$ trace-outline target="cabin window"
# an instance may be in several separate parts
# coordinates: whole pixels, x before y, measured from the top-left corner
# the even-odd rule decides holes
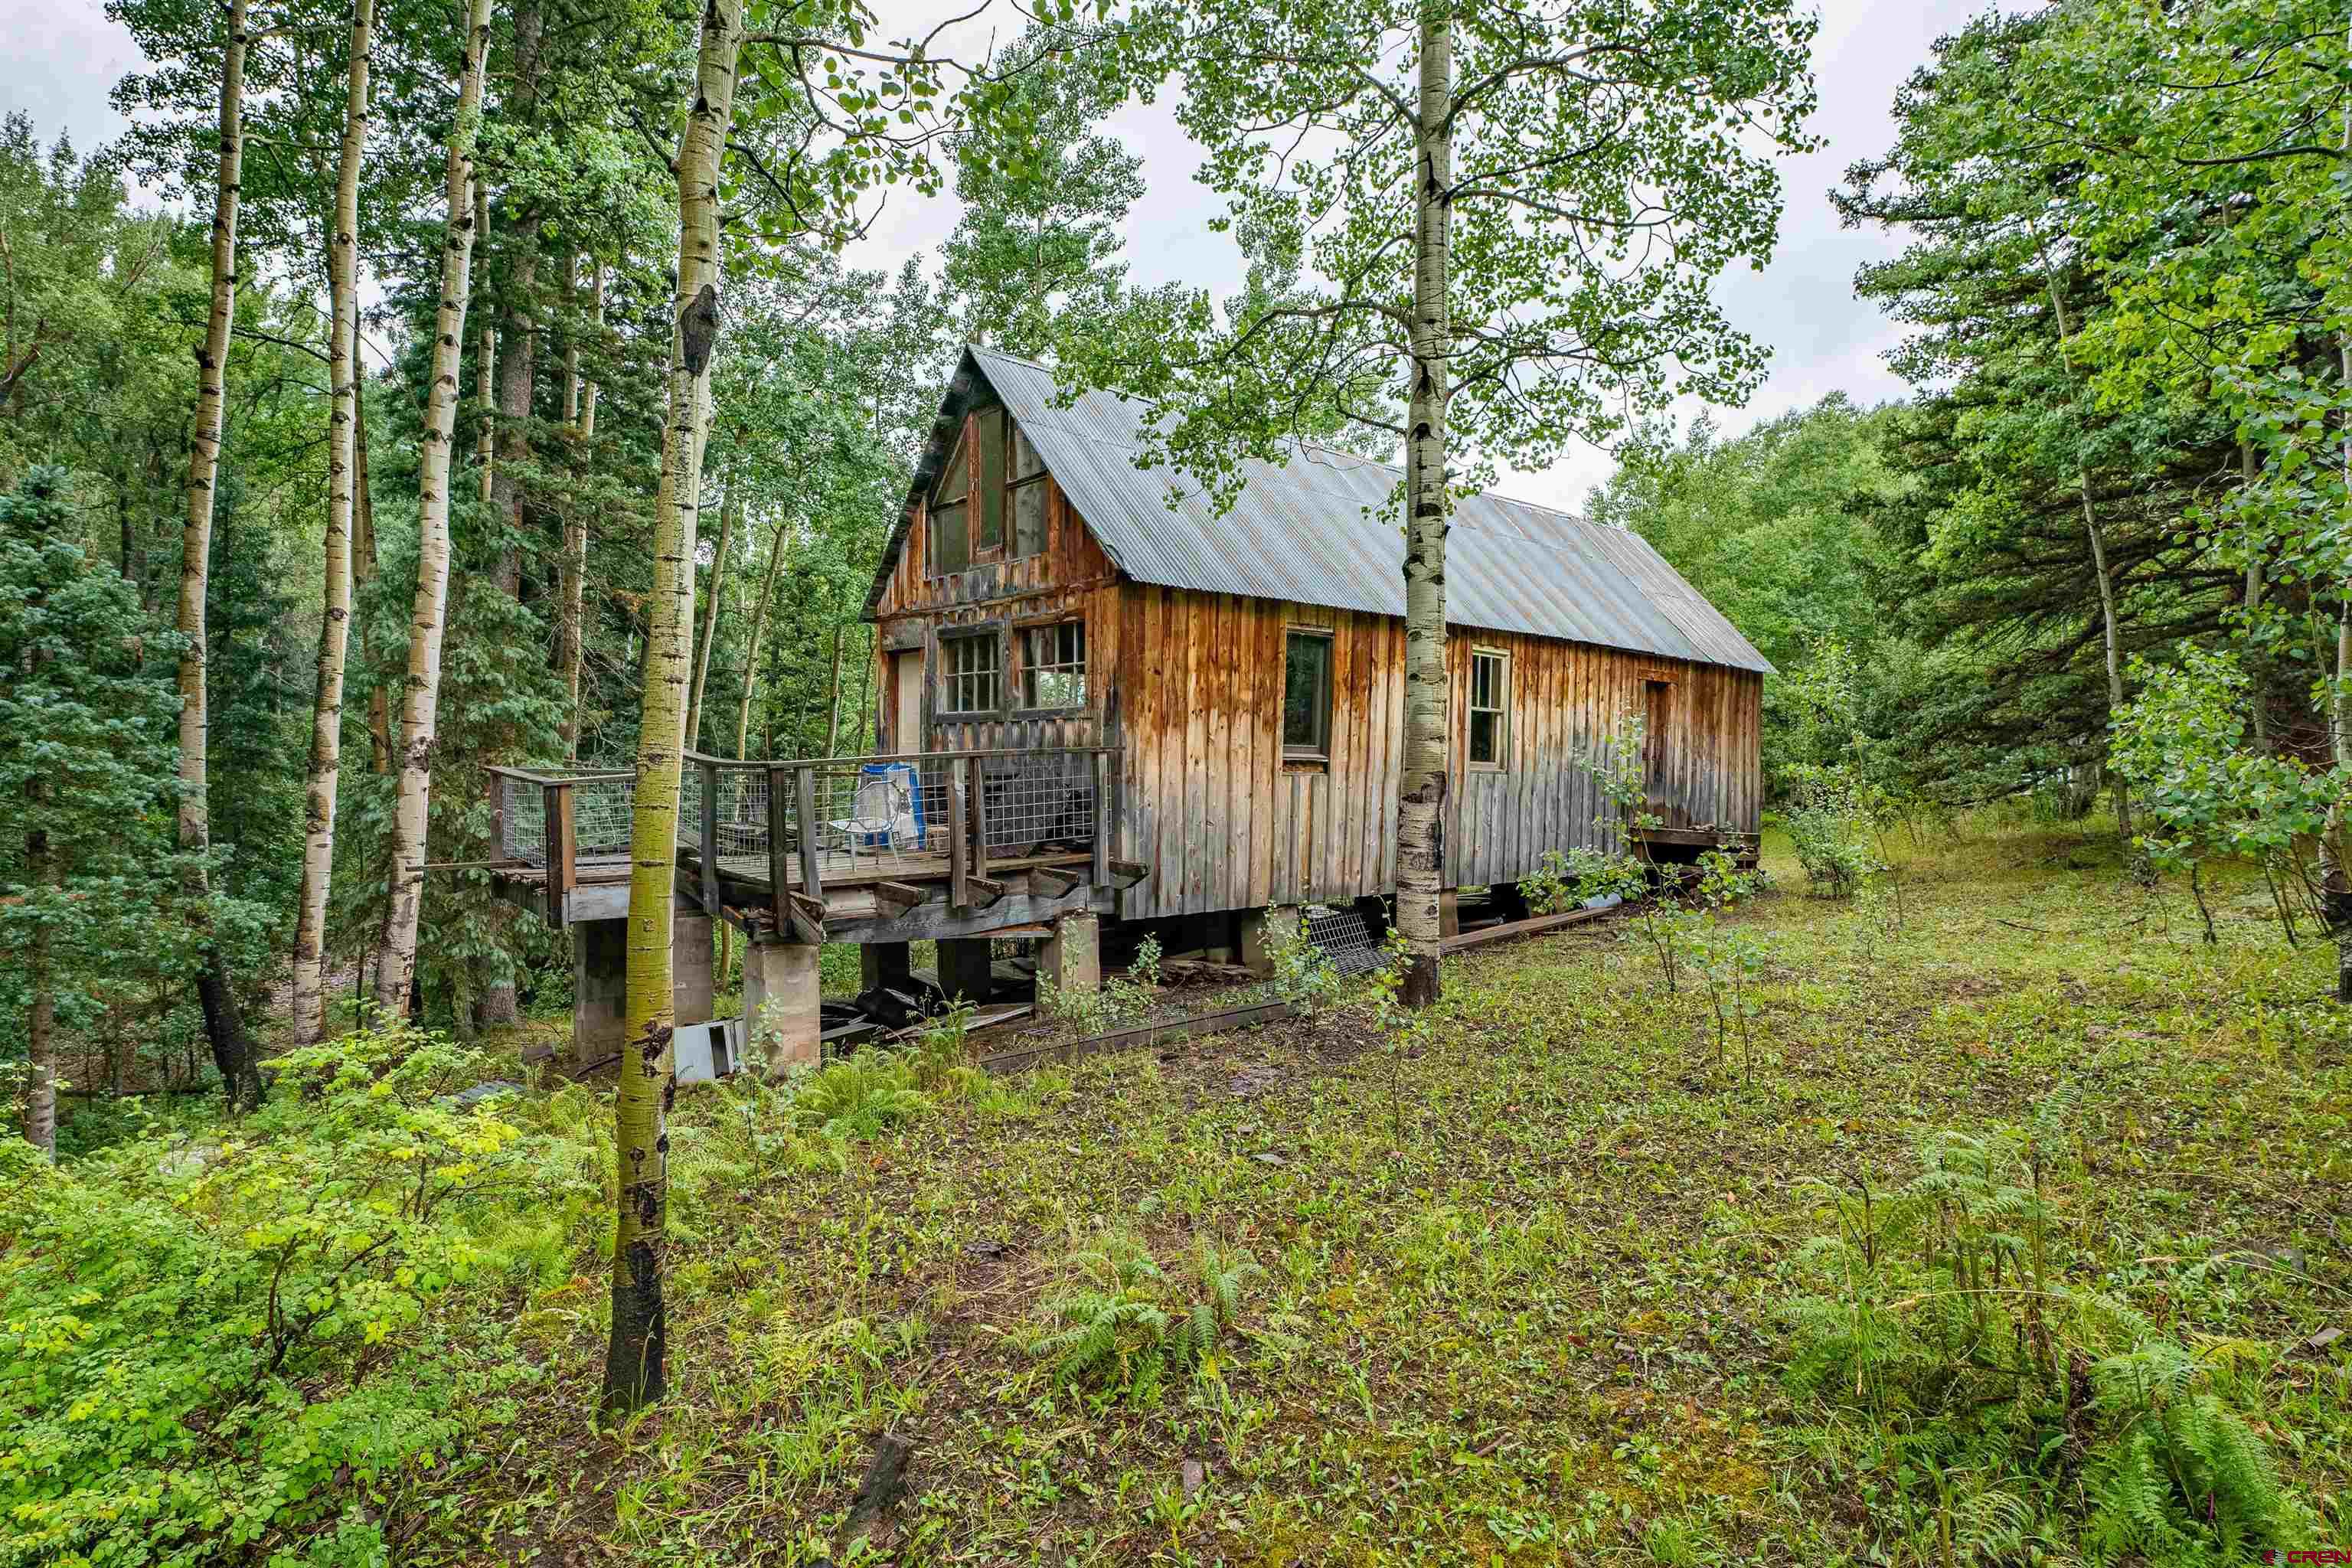
[[[1330,721],[1332,637],[1327,631],[1292,630],[1286,633],[1282,742],[1286,756],[1320,758],[1327,755]]]
[[[942,636],[939,644],[942,679],[941,712],[955,714],[992,713],[1001,710],[1001,659],[999,637],[993,630],[977,635]]]
[[[1503,652],[1476,650],[1471,656],[1468,710],[1467,760],[1471,768],[1503,769],[1507,739],[1507,699],[1508,689],[1508,656]]]
[[[931,575],[940,575],[963,570],[970,564],[969,508],[969,470],[966,443],[960,437],[943,466],[931,500],[929,512]]]
[[[972,537],[972,553],[975,560],[1002,553],[1004,530],[1007,416],[1000,406],[982,411],[975,419],[980,465],[980,505]]]
[[[1083,622],[1071,621],[1026,630],[1022,679],[1024,708],[1032,710],[1076,709],[1087,703],[1085,628]]]
[[[1017,558],[1043,552],[1046,546],[1045,468],[1025,435],[1015,426],[1012,437],[1012,462],[1008,486],[1013,523],[1012,554]]]

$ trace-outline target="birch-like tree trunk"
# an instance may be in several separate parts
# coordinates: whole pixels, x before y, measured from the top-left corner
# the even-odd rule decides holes
[[[352,572],[355,595],[375,581],[379,569],[379,555],[373,515],[368,454],[367,417],[364,395],[366,371],[363,353],[355,353],[353,391],[353,458],[354,526]],[[384,684],[373,683],[367,698],[372,773],[388,777],[393,772],[393,742],[389,699]],[[362,668],[368,665],[364,618],[355,618],[353,632],[360,639]]]
[[[839,730],[841,705],[843,661],[843,627],[837,623],[833,631],[829,700],[828,730],[824,755],[831,757],[838,754]]]
[[[686,699],[691,657],[693,569],[705,415],[719,326],[719,178],[731,118],[743,33],[741,0],[705,0],[695,79],[677,161],[679,214],[675,317],[661,469],[656,504],[649,657],[635,767],[624,1045],[615,1104],[619,1199],[614,1267],[611,1331],[603,1394],[607,1412],[627,1413],[659,1399],[666,1390],[666,1312],[663,1280],[667,1194],[666,1110],[674,1092],[672,906]]]
[[[1399,777],[1397,924],[1407,946],[1407,967],[1399,998],[1409,1006],[1427,1005],[1440,997],[1442,902],[1449,877],[1444,829],[1450,790],[1444,569],[1448,516],[1446,421],[1451,348],[1448,284],[1453,149],[1451,20],[1438,17],[1422,24],[1418,76],[1414,282],[1404,492],[1406,683],[1402,767]]]
[[[325,1027],[324,963],[327,908],[332,872],[345,666],[352,605],[358,363],[356,286],[359,181],[367,126],[373,0],[353,0],[347,78],[347,99],[328,259],[331,297],[329,492],[324,543],[324,603],[317,663],[311,742],[308,768],[304,843],[291,980],[292,1021],[298,1044],[313,1044]]]
[[[761,637],[781,566],[784,558],[790,524],[788,521],[778,524],[772,540],[770,559],[748,632],[743,675],[735,734],[734,753],[739,760],[747,757],[749,722],[755,689]]]
[[[701,633],[696,651],[695,668],[685,728],[686,743],[690,748],[697,746],[711,655],[723,603],[726,574],[734,527],[742,505],[740,459],[728,482],[721,506],[720,522]]]
[[[584,588],[590,521],[576,500],[567,520],[562,566],[559,653],[567,689],[566,714],[562,728],[567,762],[578,761],[585,635]],[[584,469],[593,445],[598,396],[597,383],[581,379],[579,345],[576,337],[568,353],[566,417]],[[605,277],[602,260],[592,261],[591,297],[591,327],[602,328]]]
[[[203,856],[209,848],[206,598],[215,496],[226,408],[226,370],[236,308],[238,213],[241,195],[242,98],[248,37],[247,0],[229,0],[222,68],[215,209],[211,235],[211,297],[205,340],[197,353],[199,377],[190,445],[183,558],[175,626],[184,640],[176,677],[180,697],[178,840],[183,849],[195,852],[186,889],[201,956],[195,982],[212,1054],[233,1103],[257,1103],[261,1088],[253,1043],[247,1035],[223,954],[212,935],[210,877]]]
[[[393,842],[393,889],[377,971],[376,1001],[394,1018],[405,1018],[412,1000],[424,880],[442,645],[448,595],[450,488],[461,354],[477,229],[473,154],[478,132],[489,37],[489,0],[469,0],[466,37],[467,52],[446,173],[446,216],[439,291],[420,449],[418,562],[403,703],[400,755]]]
[[[2095,510],[2087,463],[2078,457],[2077,470],[2079,498],[2101,606],[2105,675],[2111,718],[2121,713],[2125,703],[2116,605],[2112,577],[2107,563],[2104,533]],[[2071,334],[2062,293],[2045,254],[2045,276],[2054,311],[2063,367],[2071,378],[2074,374],[2068,343]],[[2119,834],[2127,844],[2134,836],[2127,785],[2120,773],[2111,773]]]

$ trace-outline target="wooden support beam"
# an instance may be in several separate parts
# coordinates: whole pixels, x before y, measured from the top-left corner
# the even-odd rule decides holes
[[[1491,926],[1442,938],[1441,948],[1444,953],[1520,936],[1537,934],[1594,920],[1623,905],[1601,910],[1580,909]]]
[[[1140,864],[1114,858],[1108,861],[1109,885],[1120,891],[1138,885],[1150,875],[1149,868]]]
[[[988,846],[990,839],[986,796],[985,770],[982,770],[969,779],[968,798],[971,818],[968,835],[969,855],[971,875],[985,878],[989,871]]]
[[[1108,776],[1108,754],[1097,750],[1092,760],[1095,794],[1095,814],[1093,850],[1093,882],[1099,887],[1110,885],[1110,857],[1113,845],[1113,819]]]
[[[566,781],[544,785],[544,831],[547,862],[547,917],[549,924],[558,931],[565,928],[569,896],[577,883],[576,842],[572,784]]]
[[[971,910],[984,909],[993,905],[1005,897],[1009,889],[1005,882],[979,876],[969,876],[964,879],[966,902],[959,907]]]
[[[786,892],[790,884],[789,869],[792,864],[791,834],[792,773],[783,766],[772,766],[769,771],[768,822],[770,892],[772,902],[773,923],[779,931],[788,929]]]
[[[718,769],[713,762],[704,760],[698,763],[701,791],[701,817],[699,828],[700,900],[705,912],[716,916],[721,909],[718,857]]]
[[[1028,889],[1031,895],[1046,898],[1057,898],[1081,884],[1083,879],[1075,869],[1064,868],[1041,867],[1032,868],[1028,873]]]
[[[803,765],[795,770],[796,814],[800,835],[799,854],[802,887],[810,896],[822,898],[822,884],[817,840],[817,823],[814,766]]]
[[[825,941],[825,921],[829,910],[823,900],[795,891],[785,895],[783,906],[789,929],[803,942],[821,945]]]
[[[950,762],[949,782],[949,814],[950,905],[959,909],[968,907],[969,898],[967,884],[971,872],[970,858],[966,761],[960,757]]]
[[[878,905],[894,916],[914,910],[928,901],[929,894],[922,887],[898,881],[882,881],[873,885],[872,890]]]

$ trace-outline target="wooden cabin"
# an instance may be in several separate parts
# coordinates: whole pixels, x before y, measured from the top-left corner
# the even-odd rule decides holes
[[[817,953],[826,941],[859,943],[868,991],[908,975],[910,942],[937,941],[941,989],[977,1001],[992,994],[995,938],[1041,938],[1038,972],[1066,990],[1096,984],[1100,921],[1198,922],[1202,946],[1234,945],[1262,963],[1256,911],[1373,901],[1393,891],[1405,662],[1399,531],[1379,520],[1397,471],[1349,454],[1304,446],[1284,465],[1249,464],[1236,506],[1220,515],[1197,489],[1140,468],[1134,406],[1100,392],[1061,408],[1044,368],[974,346],[964,351],[868,597],[883,700],[872,753],[826,759],[688,759],[680,810],[676,1022],[682,1030],[710,1017],[713,921],[744,931],[744,1020],[758,1022],[771,1063],[814,1062],[824,1044]],[[1459,502],[1447,562],[1452,729],[1445,861],[1453,886],[1507,888],[1539,870],[1548,850],[1613,845],[1596,780],[1581,761],[1607,744],[1628,710],[1644,716],[1651,854],[1681,858],[1727,838],[1752,844],[1759,826],[1761,656],[1637,536],[1496,495]],[[574,1054],[583,1064],[619,1049],[633,774],[491,772],[500,886],[574,936]]]
[[[1399,478],[1393,468],[1331,449],[1303,446],[1286,465],[1248,464],[1238,504],[1221,516],[1198,489],[1141,468],[1135,405],[1101,392],[1058,408],[1050,371],[979,346],[965,349],[867,601],[877,629],[880,752],[992,752],[1099,744],[1111,753],[1113,856],[1147,872],[1116,897],[1123,921],[1349,900],[1391,892],[1405,668],[1401,533],[1378,515]],[[1453,738],[1445,863],[1456,886],[1511,884],[1538,870],[1546,850],[1605,844],[1597,782],[1578,758],[1606,742],[1623,711],[1644,715],[1654,846],[1668,854],[1759,831],[1760,688],[1769,662],[1639,536],[1519,500],[1486,493],[1462,501],[1449,537],[1447,568]]]

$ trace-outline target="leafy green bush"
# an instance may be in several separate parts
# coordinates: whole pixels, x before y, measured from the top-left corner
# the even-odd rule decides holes
[[[1339,990],[1341,976],[1330,957],[1308,938],[1303,911],[1297,911],[1282,919],[1270,908],[1264,916],[1266,956],[1274,972],[1270,988],[1275,995],[1310,1014]]]
[[[1204,1237],[1195,1241],[1191,1281],[1181,1283],[1163,1271],[1141,1239],[1123,1230],[1108,1229],[1076,1252],[1070,1260],[1074,1275],[1046,1296],[1040,1311],[1049,1328],[1034,1343],[1035,1353],[1052,1359],[1057,1383],[1109,1391],[1149,1404],[1170,1372],[1215,1373],[1214,1350],[1238,1317],[1244,1286],[1264,1270],[1247,1253],[1222,1249]]]
[[[601,1186],[504,1100],[457,1098],[488,1075],[488,1061],[436,1036],[381,1027],[280,1058],[273,1102],[218,1142],[140,1138],[54,1169],[15,1171],[0,1229],[0,1564],[196,1563],[225,1560],[383,1561],[385,1502],[460,1450],[470,1425],[499,1415],[499,1392],[530,1369],[466,1338],[493,1318],[447,1310],[464,1293],[548,1284],[570,1277],[572,1221],[601,1202]]]
[[[1885,868],[1874,847],[1874,826],[1864,788],[1847,770],[1833,767],[1797,769],[1789,784],[1789,801],[1781,812],[1781,820],[1809,886],[1816,896],[1837,899],[1851,898],[1871,875]]]
[[[1919,1172],[1901,1187],[1875,1191],[1866,1182],[1819,1188],[1834,1229],[1802,1251],[1797,1268],[1818,1286],[1783,1310],[1793,1335],[1785,1376],[1793,1390],[1862,1408],[1909,1454],[1937,1458],[1943,1471],[1990,1477],[2009,1500],[2000,1511],[2013,1528],[2019,1511],[2086,1544],[2095,1561],[2221,1564],[2313,1536],[2317,1521],[2283,1489],[2263,1439],[2224,1396],[2220,1373],[2244,1347],[2209,1343],[2194,1350],[2120,1299],[2076,1282],[2097,1272],[2070,1258],[2056,1187],[2074,1169],[2064,1095],[2052,1097],[2030,1127],[1931,1134],[1918,1145]]]

